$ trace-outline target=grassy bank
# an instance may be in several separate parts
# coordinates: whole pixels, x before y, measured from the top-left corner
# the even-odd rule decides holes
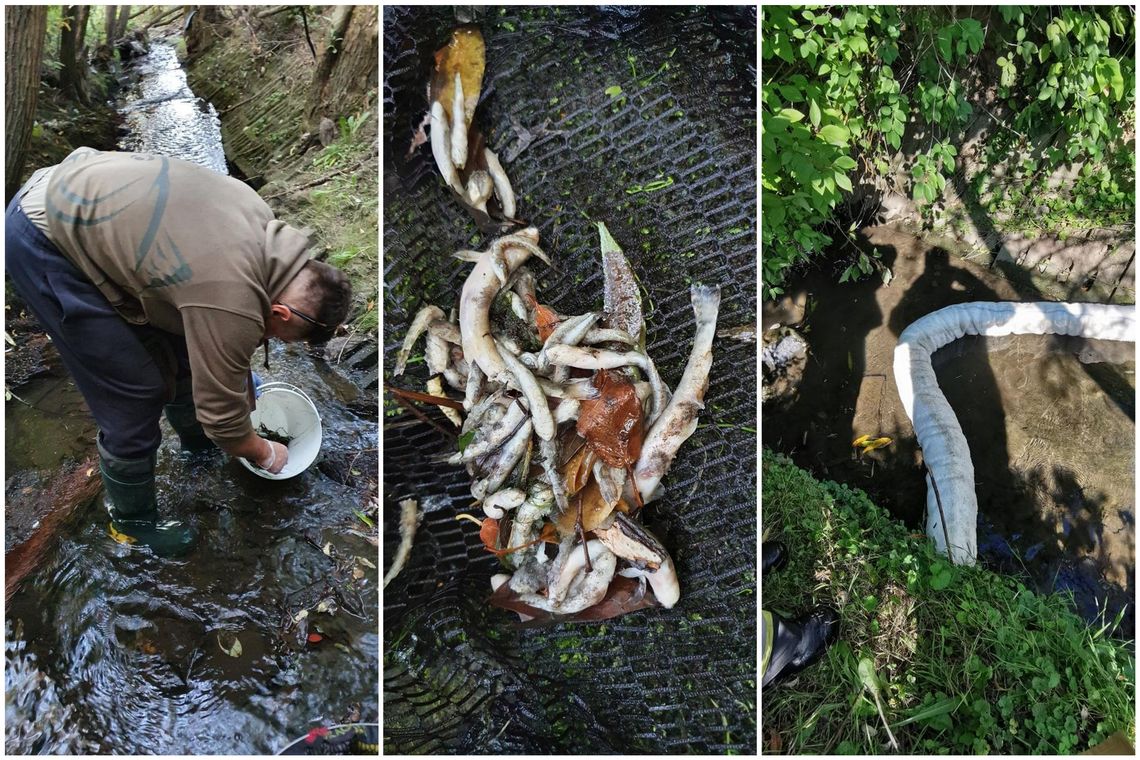
[[[372,333],[378,325],[377,303],[379,254],[378,239],[378,124],[375,86],[364,80],[346,83],[331,106],[323,111],[330,124],[327,146],[307,131],[304,111],[314,66],[299,13],[277,14],[262,18],[228,7],[202,36],[207,42],[187,59],[187,75],[193,90],[218,108],[227,159],[251,181],[279,217],[293,225],[311,227],[327,262],[343,270],[353,282],[355,303],[351,316],[352,326],[358,333]],[[327,37],[332,7],[309,8],[313,39],[319,43]]]
[[[977,567],[954,567],[934,553],[924,536],[914,534],[855,489],[815,479],[783,457],[766,451],[763,456],[762,504],[765,538],[783,541],[791,553],[788,567],[763,579],[763,608],[791,618],[817,603],[831,603],[843,613],[841,639],[817,665],[803,672],[796,681],[764,692],[762,706],[764,752],[874,754],[891,751],[884,718],[904,753],[997,754],[1063,754],[1080,752],[1121,730],[1134,742],[1134,647],[1086,625],[1060,596],[1036,594],[1017,581]]]

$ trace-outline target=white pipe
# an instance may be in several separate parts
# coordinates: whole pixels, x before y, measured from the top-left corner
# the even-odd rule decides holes
[[[953,411],[938,386],[930,357],[936,350],[966,335],[1003,336],[1015,334],[1059,334],[1095,339],[1136,342],[1136,306],[1077,303],[1038,302],[1034,303],[974,302],[946,307],[918,319],[901,333],[894,355],[894,377],[903,406],[912,423],[928,469],[935,479],[945,517],[944,529],[934,490],[928,477],[927,510],[927,532],[940,552],[945,553],[947,537],[951,547],[950,558],[957,564],[975,564],[977,501],[968,444]]]

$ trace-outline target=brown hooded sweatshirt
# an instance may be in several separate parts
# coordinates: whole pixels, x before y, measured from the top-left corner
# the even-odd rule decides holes
[[[251,356],[262,340],[271,304],[309,259],[307,234],[276,220],[268,205],[247,184],[191,163],[157,155],[107,152],[79,148],[53,169],[43,201],[50,240],[96,285],[125,320],[186,336],[197,416],[209,436],[220,444],[235,442],[251,432],[246,386]]]

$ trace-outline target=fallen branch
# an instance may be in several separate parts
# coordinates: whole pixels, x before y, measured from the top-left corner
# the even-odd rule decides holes
[[[28,505],[21,505],[19,509],[38,514],[47,506],[47,512],[33,534],[25,542],[5,552],[5,599],[9,601],[24,579],[36,570],[54,548],[66,524],[75,513],[96,498],[102,487],[97,461],[92,457],[58,473],[50,482],[30,496]]]
[[[319,178],[295,187],[288,188],[278,193],[263,197],[263,200],[267,201],[281,198],[292,193],[318,186],[326,183],[337,177],[352,173],[363,167],[368,163],[376,159],[370,156],[368,160],[362,161],[355,165],[350,167],[346,167]]]
[[[412,401],[417,401],[434,405],[446,407],[462,411],[464,407],[462,402],[445,397],[437,396],[420,392],[408,390],[385,384],[383,388],[397,397]]]
[[[174,6],[173,8],[161,14],[142,27],[142,31],[146,31],[153,27],[173,18],[178,15],[183,13],[183,8],[180,6]]]

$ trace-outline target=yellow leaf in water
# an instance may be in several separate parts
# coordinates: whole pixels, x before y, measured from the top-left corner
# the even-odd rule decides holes
[[[352,575],[354,579],[358,580],[364,577],[365,573],[363,569],[358,566],[355,566],[352,571]]]
[[[357,556],[357,561],[366,566],[373,569],[376,569],[376,565],[364,557]]]
[[[859,437],[852,442],[852,447],[859,447],[863,446],[871,440],[871,436],[866,434]]]
[[[309,613],[308,609],[301,609],[293,618],[293,623],[299,624],[303,620],[308,617]]]
[[[863,448],[863,453],[865,454],[876,449],[884,447],[892,443],[892,439],[888,437],[881,437],[865,444]]]

